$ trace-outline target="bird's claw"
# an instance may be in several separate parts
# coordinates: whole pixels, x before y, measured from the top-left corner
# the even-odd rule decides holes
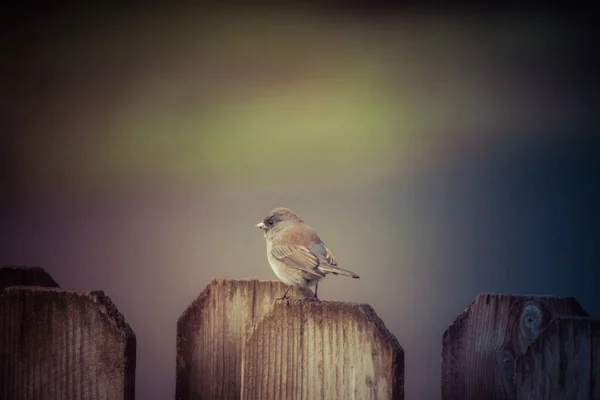
[[[321,302],[319,298],[315,296],[306,296],[308,297],[304,297],[301,299],[300,300],[304,302],[315,302],[319,303]]]
[[[288,304],[289,302],[290,297],[286,295],[284,296],[274,298],[277,300],[285,300]]]

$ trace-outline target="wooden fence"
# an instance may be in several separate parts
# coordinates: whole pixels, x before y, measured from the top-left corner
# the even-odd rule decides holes
[[[135,335],[108,297],[102,291],[86,292],[62,289],[40,268],[19,269],[11,267],[0,269],[0,287],[4,287],[0,300],[0,400],[61,399],[67,400],[82,399],[115,399],[134,400],[136,348]],[[26,286],[40,283],[46,286]]]
[[[274,301],[285,287],[278,281],[217,279],[212,281],[181,315],[177,326],[176,399],[252,399],[275,398],[310,399],[404,399],[404,353],[402,347],[369,305],[331,302]],[[575,299],[546,296],[524,296],[501,294],[480,294],[468,308],[456,318],[442,337],[441,388],[442,399],[585,399],[600,400],[600,320],[589,317]],[[108,297],[101,292],[83,292],[61,289],[41,268],[0,268],[0,289],[5,288],[0,297],[0,398],[4,400],[29,399],[134,399],[135,353],[135,335]],[[295,289],[291,296],[300,297],[312,293]]]

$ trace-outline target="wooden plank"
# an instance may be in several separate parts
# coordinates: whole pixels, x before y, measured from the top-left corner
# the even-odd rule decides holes
[[[0,268],[0,294],[4,288],[11,286],[21,286],[25,285],[29,286],[60,287],[49,274],[42,267],[16,266],[4,266]]]
[[[276,298],[282,295],[287,286],[279,281],[217,279],[212,281],[179,318],[177,327],[176,400],[207,399],[238,399],[241,385],[241,352],[243,338],[247,330],[269,310]],[[294,288],[288,294],[293,297],[313,296],[311,290]]]
[[[475,300],[454,322],[444,333],[442,343],[442,400],[497,399],[515,399],[514,372],[514,362],[538,336],[554,317],[562,315],[588,316],[574,298],[563,298],[548,296],[523,296],[504,294],[479,294]]]
[[[539,400],[559,400],[566,399],[577,400],[600,399],[600,319],[596,319],[581,317],[561,317],[553,320],[534,343],[517,359],[515,368],[517,399],[522,400],[534,399]]]
[[[404,399],[404,352],[396,339],[388,330],[372,308],[368,305],[333,302],[306,302],[294,300],[289,303],[276,303],[270,313],[264,317],[247,336],[243,350],[242,369],[242,399]]]
[[[135,335],[108,297],[101,292],[83,292],[53,288],[25,286],[13,286],[5,289],[0,297],[0,398],[4,400],[72,400],[79,399],[94,400],[99,399],[134,400],[135,361]]]

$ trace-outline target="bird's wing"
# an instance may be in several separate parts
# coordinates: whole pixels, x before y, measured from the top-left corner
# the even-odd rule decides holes
[[[335,275],[339,275],[340,274],[349,277],[355,278],[359,278],[359,276],[353,272],[338,267],[337,262],[331,252],[324,244],[320,243],[316,243],[312,248],[313,252],[320,257],[321,261],[318,267],[322,272],[327,273],[331,273]]]
[[[337,262],[334,257],[330,250],[321,242],[320,241],[316,243],[311,247],[312,252],[322,259],[321,260],[332,266],[337,266]]]
[[[276,259],[284,263],[290,267],[298,269],[309,273],[318,277],[325,277],[325,274],[316,268],[320,265],[319,257],[313,253],[310,249],[304,246],[294,245],[276,245],[271,250],[271,255]]]

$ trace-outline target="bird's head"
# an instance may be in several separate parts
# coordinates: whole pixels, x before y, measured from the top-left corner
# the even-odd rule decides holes
[[[263,230],[266,237],[270,237],[284,229],[295,224],[304,222],[301,218],[290,209],[280,207],[273,210],[259,223],[254,226],[262,230]]]

